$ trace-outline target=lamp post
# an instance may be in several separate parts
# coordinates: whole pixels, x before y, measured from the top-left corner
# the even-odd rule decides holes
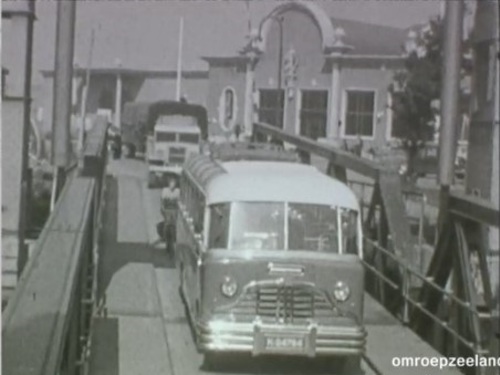
[[[70,161],[70,131],[73,72],[74,39],[76,11],[76,2],[70,1],[59,1],[57,5],[56,42],[55,57],[54,88],[52,136],[52,158],[55,168],[55,173],[51,204],[51,209],[53,209],[56,200],[64,184],[66,173],[66,169],[69,165]]]
[[[121,129],[121,112],[122,90],[122,61],[118,57],[115,61],[115,65],[117,66],[116,87],[115,92],[115,112],[114,121],[116,129]]]
[[[277,94],[276,117],[276,127],[282,127],[280,119],[280,111],[282,103],[282,97],[281,93],[282,87],[282,76],[283,54],[283,26],[284,16],[277,16],[273,17],[273,20],[277,21],[279,28],[279,45],[278,66],[277,89]]]

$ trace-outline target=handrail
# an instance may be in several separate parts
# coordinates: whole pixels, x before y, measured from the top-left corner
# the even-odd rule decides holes
[[[44,231],[43,238],[37,243],[36,258],[30,260],[30,266],[23,275],[14,297],[7,306],[5,319],[2,325],[3,347],[3,359],[2,363],[3,373],[10,374],[27,374],[27,369],[36,369],[36,374],[57,374],[66,335],[69,329],[69,315],[75,302],[74,290],[82,256],[85,249],[84,244],[91,212],[94,181],[75,177],[66,183],[67,184],[50,221]],[[31,339],[37,336],[37,340]]]
[[[285,142],[293,143],[296,146],[302,150],[313,153],[326,158],[335,163],[343,165],[347,168],[364,175],[376,179],[378,176],[380,168],[378,164],[374,162],[352,154],[343,150],[339,150],[327,144],[321,144],[311,139],[293,134],[290,134],[274,126],[262,123],[254,123],[254,131],[258,132],[262,132],[271,136],[277,137]]]
[[[409,279],[413,277],[418,279],[427,285],[436,290],[461,308],[466,310],[470,314],[480,317],[480,313],[470,304],[457,297],[431,280],[411,266],[403,262],[391,252],[379,245],[377,242],[365,238],[365,242],[384,256],[389,258],[396,263],[398,267],[402,269],[401,273],[403,278],[401,285],[391,280],[365,260],[363,262],[365,268],[394,290],[400,292],[404,300],[403,314],[400,318],[404,324],[409,324],[409,318],[408,309],[410,305],[419,310],[444,329],[451,335],[480,356],[485,352],[473,341],[468,339],[456,330],[450,327],[448,323],[431,312],[427,309],[418,301],[412,298],[408,286],[411,284]]]
[[[413,196],[422,198],[426,196],[425,192],[421,191],[416,191],[416,190],[403,187],[402,192],[404,195],[409,196]],[[351,180],[347,182],[349,183],[349,184],[362,186],[364,188],[368,187],[370,188],[374,188],[374,184],[373,182],[359,181]]]
[[[458,216],[472,220],[476,222],[496,227],[500,227],[500,212],[498,208],[491,207],[491,202],[480,198],[455,192],[450,192],[449,201],[450,212]]]
[[[105,124],[100,122],[95,125],[94,136],[86,141],[95,145],[87,149],[92,151],[94,159],[100,159],[97,171],[93,162],[91,168],[84,162],[80,171],[89,170],[97,172],[89,176],[84,173],[73,173],[69,176],[53,211],[43,229],[40,237],[35,246],[35,253],[29,260],[16,289],[5,310],[2,322],[2,373],[13,375],[52,375],[58,373],[76,373],[78,368],[84,364],[89,343],[92,311],[95,307],[95,247],[98,242],[100,214],[103,206],[102,195],[105,172],[105,161],[107,156]],[[89,277],[92,277],[93,285],[89,286]]]

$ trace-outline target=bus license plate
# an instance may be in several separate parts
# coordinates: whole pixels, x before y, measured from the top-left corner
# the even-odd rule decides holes
[[[267,350],[281,350],[285,349],[297,351],[303,351],[305,347],[305,341],[303,337],[285,336],[265,336],[265,346]]]

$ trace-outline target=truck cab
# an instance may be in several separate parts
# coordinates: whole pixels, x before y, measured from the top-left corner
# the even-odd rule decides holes
[[[178,176],[188,155],[194,153],[199,153],[200,149],[201,136],[201,132],[194,117],[177,115],[167,116],[160,116],[154,128],[153,134],[149,135],[147,145],[148,175],[148,186],[152,187],[165,185],[169,177],[173,175]]]

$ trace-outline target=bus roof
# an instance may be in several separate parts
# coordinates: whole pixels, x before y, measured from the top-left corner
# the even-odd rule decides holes
[[[293,162],[299,162],[300,159],[296,153],[284,150],[283,147],[267,143],[235,142],[226,142],[228,143],[216,144],[210,144],[210,155],[215,159],[222,161],[234,161],[238,160],[257,161],[270,161]]]
[[[205,192],[207,204],[238,201],[273,202],[289,202],[338,206],[360,211],[356,196],[347,185],[320,172],[313,166],[297,163],[266,161],[241,161],[217,162],[204,156],[195,158],[188,162],[185,169]]]

